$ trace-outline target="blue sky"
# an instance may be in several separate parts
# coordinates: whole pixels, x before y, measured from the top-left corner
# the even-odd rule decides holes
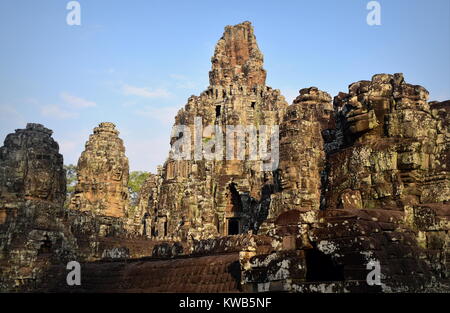
[[[408,83],[424,85],[430,92],[430,100],[450,100],[450,0],[381,0],[381,26],[369,26],[366,22],[368,0],[291,1],[237,0],[220,1],[210,0],[181,1],[123,0],[81,0],[81,26],[68,26],[66,20],[68,0],[0,0],[0,140],[15,129],[25,127],[26,122],[39,122],[53,130],[66,164],[76,163],[93,128],[102,121],[115,122],[124,141],[132,170],[155,171],[156,166],[163,163],[167,155],[170,131],[177,110],[184,106],[189,95],[198,94],[207,87],[210,62],[216,41],[221,37],[224,27],[247,20],[252,21],[260,48],[264,54],[269,86],[280,89],[290,103],[303,87],[316,86],[334,96],[340,91],[346,91],[349,84],[359,80],[370,79],[373,74],[403,72]]]

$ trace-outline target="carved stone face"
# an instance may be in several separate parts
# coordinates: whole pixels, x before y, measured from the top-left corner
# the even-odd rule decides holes
[[[54,182],[54,178],[51,173],[53,172],[52,163],[48,159],[49,155],[43,155],[39,154],[35,155],[30,154],[30,158],[28,162],[28,176],[26,179],[25,189],[25,193],[29,196],[37,198],[46,199],[51,198],[53,190],[52,189]]]
[[[373,112],[368,106],[366,101],[359,99],[355,95],[355,97],[350,98],[346,104],[347,111],[345,115],[346,128],[349,133],[354,134],[361,134],[371,129],[375,122],[373,118],[374,116]]]
[[[117,167],[113,169],[112,175],[112,179],[118,181],[120,181],[122,177],[122,172],[123,172],[122,168],[118,167]]]
[[[393,88],[391,84],[386,82],[381,82],[371,83],[367,81],[361,81],[350,86],[349,94],[345,101],[345,111],[346,128],[348,132],[354,135],[360,135],[366,132],[384,124],[384,117],[389,111],[391,107],[391,103]]]
[[[280,174],[280,178],[281,186],[284,190],[293,190],[297,189],[298,183],[299,181],[300,183],[300,174],[298,170],[295,166],[283,164],[281,164]],[[284,168],[283,165],[287,165]]]
[[[35,172],[35,177],[34,186],[30,187],[35,190],[32,192],[37,194],[33,196],[35,196],[44,199],[48,198],[52,191],[52,180],[50,176],[48,171],[44,170],[39,170]]]

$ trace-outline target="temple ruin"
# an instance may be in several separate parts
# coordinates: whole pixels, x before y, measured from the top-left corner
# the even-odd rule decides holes
[[[66,189],[62,158],[50,130],[39,124],[30,124],[8,136],[0,150],[0,291],[74,292],[434,292],[448,292],[450,288],[449,250],[450,210],[450,101],[429,101],[429,93],[424,87],[407,83],[403,74],[376,74],[371,79],[356,82],[334,97],[316,87],[302,88],[292,104],[288,105],[280,91],[267,86],[263,60],[250,21],[227,27],[214,52],[208,88],[198,96],[191,96],[176,115],[174,126],[187,125],[189,136],[175,129],[170,138],[172,149],[164,165],[143,184],[136,209],[130,212],[127,186],[129,170],[123,143],[114,124],[104,122],[94,129],[78,162],[78,181],[69,208],[64,208]],[[266,148],[279,148],[279,161],[276,168],[267,167],[267,160],[253,159],[251,144],[243,150],[243,158],[226,159],[219,151],[227,148],[226,128],[240,125],[248,126],[246,138],[254,136],[259,144],[264,136],[261,126],[278,127],[280,135]],[[70,259],[83,263],[83,286],[67,286],[66,265]],[[380,267],[379,283],[368,283],[369,268]],[[179,142],[188,143],[195,151],[183,151],[180,159],[176,154]]]

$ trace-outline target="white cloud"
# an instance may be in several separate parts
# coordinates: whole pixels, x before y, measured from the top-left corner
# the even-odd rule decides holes
[[[24,120],[23,116],[12,106],[10,105],[0,105],[0,121],[4,122],[13,120],[14,121],[18,121],[23,122]]]
[[[120,104],[124,107],[131,107],[137,104],[139,102],[137,101],[126,101]]]
[[[165,89],[160,88],[153,90],[149,90],[148,88],[142,87],[131,86],[131,85],[126,84],[122,86],[122,90],[125,95],[129,95],[138,96],[146,98],[167,98],[171,96],[171,94]]]
[[[169,77],[177,81],[176,86],[177,88],[186,89],[193,89],[197,87],[198,87],[199,84],[193,81],[189,80],[189,78],[183,75],[177,74],[170,74]]]
[[[144,109],[135,111],[135,113],[141,116],[149,117],[149,118],[158,120],[162,122],[169,123],[173,123],[176,115],[181,106],[173,107],[174,106],[168,107],[158,107],[146,106]]]
[[[56,118],[59,119],[65,119],[74,118],[78,117],[78,113],[67,111],[61,108],[60,106],[56,105],[47,105],[41,107],[41,113],[43,116]]]
[[[85,100],[85,99],[74,96],[65,92],[62,92],[60,95],[63,100],[68,104],[73,106],[79,108],[93,107],[96,106],[96,103],[92,101]]]
[[[75,131],[71,131],[65,132],[65,129],[60,131],[55,131],[54,136],[55,140],[59,143],[60,152],[64,157],[64,164],[77,164],[79,156],[80,156],[82,151],[84,150],[86,141],[89,139],[89,134],[92,133],[92,129],[80,128]]]
[[[8,134],[13,132],[15,128],[16,129],[21,128],[25,128],[26,122],[24,118],[12,105],[0,104],[0,146],[2,145],[3,141]]]
[[[194,89],[198,87],[198,84],[194,82],[190,81],[183,81],[185,82],[181,82],[177,84],[178,89],[179,88],[186,89]]]
[[[31,97],[24,99],[24,103],[32,105],[38,105],[39,103],[40,102],[36,99]]]
[[[170,74],[169,76],[174,79],[180,80],[184,80],[188,79],[183,75],[177,74]]]
[[[59,142],[60,151],[65,154],[70,154],[70,152],[72,152],[76,149],[78,144],[76,141],[63,140]]]
[[[60,95],[61,99],[65,102],[62,104],[52,104],[41,106],[41,114],[46,117],[56,118],[61,120],[64,119],[69,119],[78,117],[79,113],[72,110],[77,109],[92,107],[96,106],[96,103],[70,94],[66,92],[61,92]]]

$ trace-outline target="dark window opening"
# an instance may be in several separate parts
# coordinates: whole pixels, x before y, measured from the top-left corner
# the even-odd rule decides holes
[[[147,234],[147,220],[150,216],[151,215],[147,212],[146,212],[143,217],[142,219],[143,229],[143,235],[146,236]]]
[[[215,215],[215,222],[217,230],[217,231],[220,235],[221,232],[220,221],[217,215]]]
[[[228,220],[228,235],[235,235],[239,234],[239,219],[235,218],[231,218],[229,219]]]
[[[254,109],[255,109],[256,102],[251,102],[251,108]]]
[[[143,223],[143,236],[146,236],[147,235],[146,224],[146,220],[144,220]]]
[[[229,186],[230,194],[231,196],[232,210],[230,211],[235,212],[241,212],[242,210],[242,204],[241,197],[238,191],[235,183],[230,183]]]
[[[334,262],[331,257],[316,249],[311,249],[309,250],[305,250],[306,265],[307,269],[306,278],[307,281],[344,281],[344,276],[343,265],[339,265]]]
[[[51,253],[52,243],[47,234],[42,242],[41,246],[38,252],[38,254],[46,254]]]
[[[164,237],[168,236],[167,235],[168,229],[167,221],[165,221],[164,224]]]
[[[221,113],[221,105],[217,105],[216,108],[216,118],[219,117],[220,117]]]

